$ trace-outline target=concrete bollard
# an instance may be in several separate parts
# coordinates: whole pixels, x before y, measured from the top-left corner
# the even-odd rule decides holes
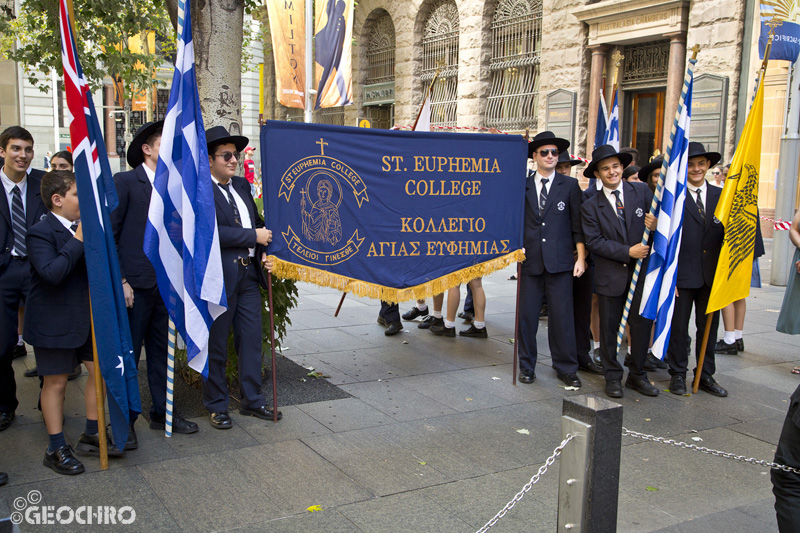
[[[559,468],[558,532],[609,533],[616,531],[617,517],[622,428],[622,406],[609,400],[588,395],[564,398],[562,412],[562,439],[569,433],[575,436],[561,453]]]

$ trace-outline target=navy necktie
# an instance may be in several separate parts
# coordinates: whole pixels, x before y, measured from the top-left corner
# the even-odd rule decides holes
[[[623,204],[620,198],[620,190],[616,190],[611,192],[615,197],[616,213],[621,226],[622,233],[624,237],[625,241],[627,241],[627,229]]]
[[[701,198],[701,189],[696,189],[696,204],[699,211],[702,219],[705,220],[705,214],[704,205]]]
[[[14,235],[14,247],[19,257],[23,257],[27,256],[26,243],[26,231],[25,212],[21,197],[21,191],[16,184],[12,190],[12,224]]]
[[[539,209],[542,213],[544,210],[547,198],[547,184],[549,180],[548,178],[541,178],[541,185],[542,185],[539,202]]]
[[[241,216],[235,201],[230,190],[230,183],[225,184],[219,183],[219,185],[223,190],[226,194],[230,205],[233,211],[235,223],[240,227],[242,227]]]

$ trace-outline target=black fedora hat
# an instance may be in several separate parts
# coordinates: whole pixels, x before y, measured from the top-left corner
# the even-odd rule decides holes
[[[632,155],[629,153],[619,153],[612,145],[605,144],[595,149],[592,153],[592,158],[590,162],[584,170],[584,176],[588,178],[593,178],[598,164],[603,160],[612,157],[617,157],[624,168],[626,166],[632,161]]]
[[[544,131],[537,134],[530,142],[528,148],[528,158],[532,158],[535,150],[541,146],[548,145],[555,145],[559,152],[564,152],[569,148],[570,144],[568,140],[556,137],[551,131]]]
[[[564,150],[566,151],[559,152],[558,163],[568,163],[572,166],[580,165],[583,161],[579,159],[572,158],[568,151]]]
[[[688,151],[688,158],[699,156],[704,156],[710,161],[709,168],[714,166],[720,161],[722,157],[720,153],[716,152],[707,152],[704,147],[702,143],[698,142],[689,142]]]
[[[230,143],[234,144],[237,151],[241,152],[248,146],[249,140],[247,137],[235,135],[230,135],[227,129],[223,126],[215,126],[206,130],[206,141],[208,146],[215,144],[226,144]]]
[[[653,159],[645,165],[639,170],[639,174],[641,181],[646,181],[652,171],[659,169],[662,167],[664,157],[661,154]]]
[[[164,120],[146,123],[137,130],[126,152],[126,158],[128,165],[132,168],[136,168],[145,161],[142,153],[142,146],[147,140],[152,135],[160,132],[163,128]]]

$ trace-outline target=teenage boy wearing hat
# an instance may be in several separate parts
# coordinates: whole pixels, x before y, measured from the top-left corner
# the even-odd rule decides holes
[[[582,209],[582,223],[586,244],[594,259],[595,267],[595,288],[598,295],[600,326],[600,353],[606,381],[605,392],[608,397],[619,398],[623,396],[622,384],[623,368],[617,359],[616,338],[627,296],[629,284],[638,258],[645,260],[642,268],[646,269],[646,259],[649,253],[649,246],[640,243],[646,226],[652,230],[656,228],[656,218],[648,212],[653,195],[645,184],[624,182],[621,177],[623,169],[631,160],[631,154],[619,153],[610,145],[603,145],[594,150],[591,162],[583,172],[586,177],[594,177],[602,182],[602,190],[584,202]],[[657,396],[660,391],[648,381],[644,367],[652,323],[638,314],[643,283],[637,285],[628,322],[631,339],[631,364],[625,386],[648,396]]]
[[[707,151],[700,142],[690,142],[688,150],[687,191],[685,200],[680,251],[678,261],[675,305],[667,356],[671,378],[669,392],[678,395],[686,395],[686,375],[688,364],[688,352],[686,345],[690,318],[694,307],[697,332],[695,355],[699,361],[702,342],[702,336],[706,323],[706,310],[724,237],[724,228],[714,215],[722,190],[707,183],[705,178],[706,172],[722,158],[720,153]],[[727,391],[717,384],[713,376],[715,372],[715,359],[714,350],[719,320],[719,311],[711,316],[711,326],[699,386],[702,390],[719,397],[727,397]]]
[[[118,173],[113,177],[119,200],[119,206],[109,214],[117,247],[133,347],[138,367],[143,345],[146,355],[148,384],[152,401],[149,428],[163,431],[165,427],[168,342],[168,313],[157,285],[155,272],[143,249],[144,235],[147,222],[151,192],[157,166],[163,121],[145,123],[136,132],[127,150],[126,159],[131,170]],[[175,415],[173,419],[173,432],[187,434],[199,431],[197,424]],[[129,438],[124,450],[137,449],[138,443],[134,429],[135,420],[131,421]]]
[[[557,173],[567,176],[571,176],[571,168],[582,163],[581,159],[573,159],[570,155],[567,149],[559,153],[557,164],[555,169]]]
[[[211,426],[218,429],[232,428],[232,422],[228,412],[228,391],[226,373],[228,354],[228,333],[232,326],[238,359],[239,380],[242,398],[239,414],[273,420],[273,410],[266,405],[266,399],[262,391],[262,349],[261,296],[260,287],[267,288],[266,279],[261,263],[266,260],[265,246],[272,240],[272,232],[266,228],[253,200],[247,180],[235,174],[241,152],[249,143],[246,137],[231,134],[222,126],[215,126],[206,131],[210,170],[213,187],[227,305],[227,310],[213,322],[209,334],[208,379],[202,383],[202,396],[204,405],[209,412]]]
[[[542,299],[546,297],[549,303],[549,315],[548,340],[552,357],[552,365],[559,379],[568,386],[581,387],[581,382],[577,375],[579,363],[574,336],[574,324],[572,296],[573,276],[578,277],[584,274],[586,253],[580,220],[582,192],[576,179],[555,172],[559,154],[569,147],[569,141],[556,137],[552,132],[546,131],[536,135],[529,145],[528,156],[536,161],[537,169],[533,177],[526,180],[526,193],[524,223],[524,241],[526,260],[522,263],[520,283],[520,383],[533,383],[538,350],[536,340]],[[573,257],[573,250],[577,250],[577,261]]]

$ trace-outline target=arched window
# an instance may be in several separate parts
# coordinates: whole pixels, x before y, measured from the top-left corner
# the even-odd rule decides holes
[[[422,41],[422,92],[424,98],[438,68],[439,76],[434,88],[431,106],[431,126],[456,126],[457,120],[458,55],[459,49],[459,18],[456,3],[451,0],[438,0],[432,6],[424,25]]]
[[[395,77],[395,29],[390,15],[384,12],[373,24],[368,36],[366,57],[367,61],[367,73],[365,83],[367,85],[378,83],[394,81]]]
[[[491,92],[488,100],[487,125],[503,130],[537,129],[537,117],[539,102],[539,69],[542,33],[542,0],[500,0],[492,22],[492,55],[490,63],[491,79]]]

